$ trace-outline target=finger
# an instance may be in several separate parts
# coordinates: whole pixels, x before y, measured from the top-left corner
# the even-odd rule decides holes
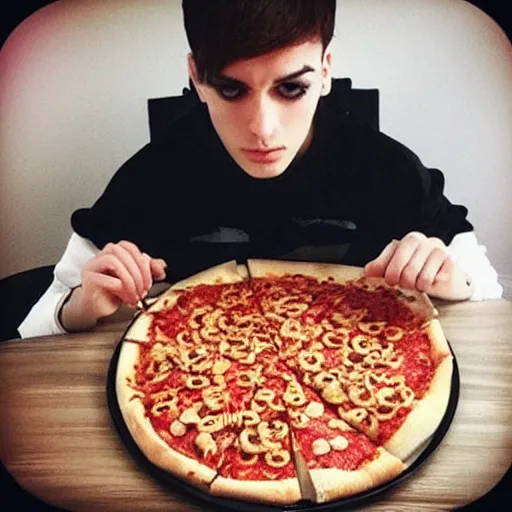
[[[392,240],[383,250],[377,258],[370,262],[365,266],[365,277],[383,277],[388,264],[394,254],[399,242],[398,240]]]
[[[149,290],[151,286],[152,282],[150,267],[148,259],[148,255],[144,256],[145,253],[142,253],[136,245],[131,242],[122,240],[118,245],[122,247],[128,251],[137,265],[139,270],[142,281],[142,292],[138,287],[138,291],[140,292],[141,297],[145,296]]]
[[[156,258],[152,258],[150,264],[151,262],[151,272],[155,280],[162,280],[166,277],[166,273],[165,270],[167,266],[166,262],[162,259]]]
[[[429,240],[425,240],[424,243],[420,243],[411,257],[409,261],[403,269],[399,281],[400,286],[406,289],[416,289],[417,280],[433,249],[433,244]]]
[[[109,297],[109,301],[117,305],[118,305],[122,302],[126,302],[125,298],[126,294],[123,288],[122,282],[119,278],[107,275],[89,271],[89,272],[84,273],[84,278],[82,284],[83,288],[90,287],[100,290],[107,293]],[[97,302],[96,298],[95,302]]]
[[[84,273],[82,284],[83,296],[85,300],[85,308],[94,314],[98,318],[103,318],[109,316],[117,311],[120,305],[126,301],[125,293],[122,286],[122,282],[117,278],[93,272]]]
[[[117,244],[113,244],[108,247],[111,253],[118,257],[133,278],[139,298],[142,297],[145,291],[142,267],[144,266],[144,260],[141,253],[135,245],[126,241],[122,241]]]
[[[109,276],[116,277],[121,281],[123,289],[126,295],[123,295],[125,302],[129,304],[135,304],[140,300],[133,277],[116,255],[105,253],[107,254],[102,254],[93,259],[84,269],[85,270],[103,274]]]
[[[144,281],[145,289],[144,298],[148,293],[152,285],[153,281],[151,269],[151,258],[147,253],[143,253],[144,267]]]
[[[387,266],[384,276],[386,283],[392,286],[399,284],[402,272],[411,259],[418,247],[427,238],[420,233],[413,232],[405,236],[400,242]]]
[[[120,297],[123,292],[123,287],[122,282],[119,278],[101,273],[89,272],[86,276],[85,280],[87,284],[94,284],[98,288],[100,288]]]
[[[435,284],[438,282],[445,282],[449,280],[452,275],[459,269],[456,262],[451,255],[448,254],[435,278],[434,283]]]
[[[416,281],[416,289],[423,292],[427,292],[433,285],[437,275],[445,262],[448,258],[448,255],[446,251],[436,247],[431,252],[427,260]]]
[[[130,252],[135,261],[138,265],[141,275],[143,283],[143,294],[141,295],[146,295],[150,288],[152,283],[152,279],[148,255],[145,256],[145,253],[142,253],[136,245],[130,242],[126,241],[121,241],[119,244]]]
[[[138,251],[137,247],[133,248],[128,242],[121,242],[117,244],[107,244],[104,249],[105,253],[114,255],[122,263],[129,273],[133,280],[138,297],[141,298],[145,290],[143,276],[140,268],[144,265],[142,254]]]

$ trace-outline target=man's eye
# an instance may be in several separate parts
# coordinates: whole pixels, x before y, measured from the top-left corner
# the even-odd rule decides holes
[[[291,82],[286,82],[278,85],[278,91],[281,96],[287,99],[291,99],[292,100],[297,99],[303,96],[307,92],[308,86],[302,84]]]
[[[216,88],[216,89],[219,95],[223,98],[227,100],[233,100],[237,99],[242,96],[244,91],[239,87],[233,86],[220,86]]]

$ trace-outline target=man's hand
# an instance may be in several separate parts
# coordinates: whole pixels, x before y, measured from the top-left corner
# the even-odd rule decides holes
[[[406,289],[414,289],[432,296],[449,300],[466,300],[472,295],[472,287],[463,271],[449,254],[446,245],[438,238],[427,238],[424,234],[417,232],[411,232],[400,241],[394,240],[386,246],[379,256],[365,266],[365,277],[381,277],[390,285],[398,285]]]
[[[156,259],[140,251],[137,246],[130,242],[122,241],[116,244],[109,243],[91,260],[83,267],[81,275],[83,284],[73,292],[70,300],[63,306],[61,318],[63,326],[68,330],[83,330],[94,326],[99,319],[114,314],[123,303],[133,307],[146,296],[152,284],[153,279],[158,280],[165,278],[165,262],[161,259]]]

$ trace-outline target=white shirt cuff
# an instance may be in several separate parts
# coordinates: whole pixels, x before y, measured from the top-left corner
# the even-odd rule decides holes
[[[58,334],[63,334],[67,332],[61,324],[58,317],[60,309],[72,289],[81,284],[81,271],[85,264],[100,251],[90,241],[73,233],[62,257],[55,267],[54,274],[54,279],[50,286],[33,307],[18,328],[21,337],[26,338],[45,335]]]
[[[487,249],[483,246],[478,244],[476,236],[474,232],[466,232],[458,234],[454,237],[448,248],[451,255],[467,275],[473,285],[473,293],[469,300],[474,301],[479,301],[491,299],[498,299],[502,298],[503,292],[503,288],[498,281],[498,275],[486,255]]]

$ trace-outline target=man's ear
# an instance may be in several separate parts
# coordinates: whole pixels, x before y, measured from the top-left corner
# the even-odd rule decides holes
[[[328,95],[330,93],[332,85],[332,69],[331,65],[332,53],[332,47],[330,42],[324,51],[322,62],[322,84],[321,95],[324,96]]]
[[[192,53],[189,53],[187,56],[188,71],[191,79],[197,92],[199,98],[201,102],[205,103],[206,101],[202,90],[203,84],[199,81],[197,69]]]

